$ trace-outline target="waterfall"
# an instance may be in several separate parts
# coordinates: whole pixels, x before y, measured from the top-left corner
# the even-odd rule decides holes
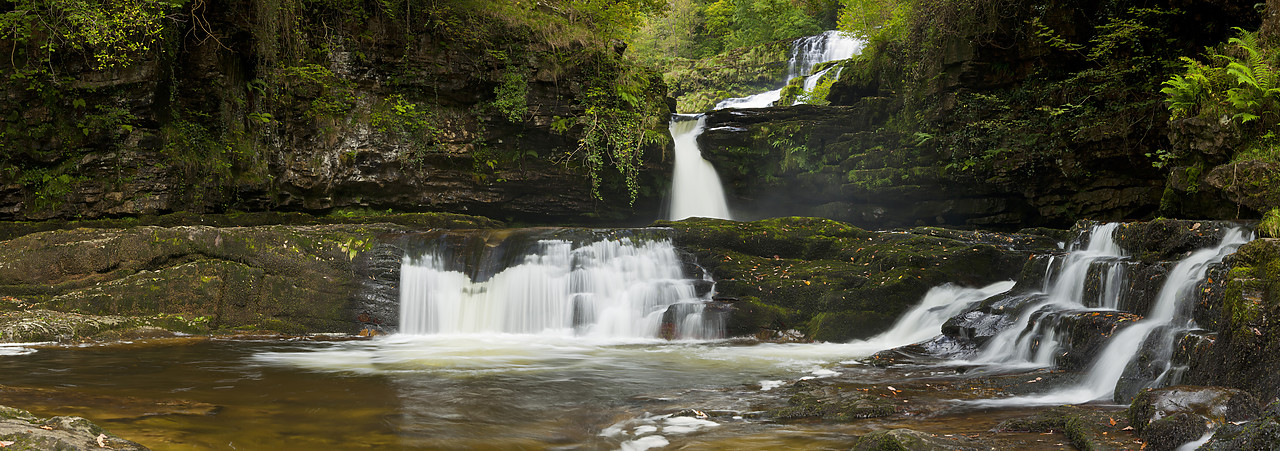
[[[807,77],[804,81],[805,89],[811,90],[823,76],[827,74],[825,70],[813,75],[812,70],[816,65],[827,62],[847,59],[859,53],[864,45],[864,41],[851,37],[840,31],[831,30],[821,34],[797,39],[792,45],[787,77],[781,83],[785,86],[791,80],[797,77]],[[772,107],[780,98],[783,87],[777,89],[745,97],[725,99],[716,104],[715,109],[736,108],[740,109]]]
[[[670,124],[670,131],[674,141],[675,153],[674,171],[669,216],[673,221],[692,217],[704,217],[726,219],[731,219],[719,177],[713,165],[702,157],[697,141],[705,126],[705,117],[701,115],[675,115]]]
[[[637,239],[622,237],[579,243],[564,239],[536,239],[526,248],[508,252],[494,243],[465,241],[460,245],[447,245],[439,240],[423,252],[406,254],[401,264],[400,331],[407,334],[545,334],[617,339],[658,337],[696,339],[719,338],[723,328],[717,314],[707,314],[705,307],[708,298],[697,296],[696,281],[683,277],[683,265],[669,239]]]
[[[1195,251],[1177,263],[1169,272],[1148,315],[1143,319],[1114,334],[1090,365],[1083,379],[1073,385],[1046,394],[977,402],[984,405],[1036,405],[1080,403],[1109,398],[1117,391],[1117,386],[1146,343],[1156,343],[1156,350],[1144,360],[1163,366],[1153,380],[1142,381],[1149,386],[1166,382],[1170,368],[1169,361],[1174,341],[1180,333],[1196,328],[1190,314],[1196,298],[1195,290],[1210,265],[1220,261],[1253,238],[1241,229],[1230,229],[1216,246]],[[1105,292],[1114,291],[1106,287]]]
[[[868,339],[850,343],[855,354],[868,354],[924,341],[938,336],[944,323],[970,306],[998,294],[1007,292],[1015,286],[1013,281],[1002,281],[980,288],[968,288],[949,283],[932,288],[925,294],[920,303],[902,316],[890,330]]]
[[[705,118],[701,115],[678,114],[673,116],[669,129],[674,143],[675,157],[669,216],[673,221],[695,216],[727,219],[731,219],[720,181],[713,165],[702,157],[697,141],[705,127]],[[796,77],[805,77],[805,89],[813,89],[823,76],[829,74],[830,68],[810,76],[814,66],[826,62],[850,58],[861,50],[864,42],[837,31],[828,31],[821,34],[797,39],[792,45],[787,77],[782,84]],[[736,108],[762,108],[771,106],[780,99],[782,88],[749,96],[722,100],[713,109]]]
[[[1111,281],[1111,275],[1123,277],[1124,253],[1114,240],[1113,235],[1119,224],[1112,223],[1093,226],[1088,234],[1089,241],[1085,248],[1078,249],[1080,243],[1074,243],[1070,252],[1059,265],[1049,264],[1049,274],[1041,291],[1024,295],[1020,300],[1031,298],[1031,305],[1023,309],[1013,324],[992,338],[975,361],[983,363],[997,363],[1015,365],[1050,366],[1059,341],[1054,335],[1054,322],[1046,319],[1060,313],[1084,309],[1085,285],[1092,271],[1100,271],[1108,275],[1105,280]],[[1099,304],[1104,305],[1117,305],[1122,281],[1108,283]]]

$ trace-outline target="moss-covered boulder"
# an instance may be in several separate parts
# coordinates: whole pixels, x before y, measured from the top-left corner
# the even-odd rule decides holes
[[[177,317],[191,320],[183,324],[201,331],[233,329],[261,329],[292,333],[319,332],[356,332],[358,315],[351,302],[366,276],[361,273],[380,235],[405,232],[405,228],[387,224],[361,225],[270,226],[218,228],[203,226],[159,227],[148,226],[125,229],[73,229],[34,233],[0,243],[0,295],[18,297],[42,309],[96,316],[95,321],[71,321],[61,316],[49,333],[56,336],[83,335],[90,330],[125,327],[129,320],[120,317]]]
[[[1253,419],[1261,413],[1257,398],[1242,390],[1218,387],[1174,386],[1165,388],[1146,391],[1136,397],[1127,412],[1129,422],[1137,435],[1147,442],[1147,450],[1170,451],[1187,442],[1200,438],[1212,426]]]
[[[85,451],[106,449],[141,451],[149,449],[139,444],[119,437],[83,418],[62,416],[49,418],[38,418],[27,411],[0,405],[0,441],[5,449],[24,450],[36,450]]]
[[[1206,451],[1255,451],[1274,450],[1280,441],[1280,401],[1274,401],[1266,407],[1262,417],[1246,423],[1239,424],[1229,423],[1218,428],[1211,439],[1198,449]]]
[[[743,307],[730,320],[732,333],[746,335],[765,329],[800,329],[812,338],[835,342],[867,337],[883,331],[933,287],[948,282],[977,287],[1012,277],[1020,270],[1032,249],[1056,248],[1056,241],[1024,234],[994,235],[952,233],[926,228],[892,232],[870,232],[835,220],[793,217],[744,222],[700,218],[673,222],[661,221],[656,225],[675,229],[674,245],[690,253],[715,279],[718,296],[743,302]]]

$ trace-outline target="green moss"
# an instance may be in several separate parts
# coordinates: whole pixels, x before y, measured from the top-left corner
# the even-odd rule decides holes
[[[846,391],[832,395],[828,393],[818,397],[814,393],[806,392],[795,393],[789,400],[789,406],[769,412],[769,416],[782,420],[807,419],[819,419],[845,422],[860,419],[886,417],[896,413],[896,407],[892,400],[860,392]]]

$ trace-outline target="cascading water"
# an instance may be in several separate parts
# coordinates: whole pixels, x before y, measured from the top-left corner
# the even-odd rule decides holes
[[[857,355],[869,355],[875,352],[924,341],[937,336],[945,322],[968,307],[995,295],[1006,292],[1014,287],[1014,281],[1003,281],[980,288],[971,288],[958,286],[950,283],[935,287],[928,291],[919,304],[903,315],[890,330],[871,338],[849,343],[851,353]]]
[[[811,90],[827,71],[812,74],[813,68],[818,64],[850,58],[860,52],[865,42],[834,30],[817,35],[800,38],[793,43],[786,78],[782,81],[783,85],[797,77],[807,77],[804,82],[805,88]],[[783,87],[777,89],[741,98],[732,98],[723,100],[716,105],[714,109],[736,108],[740,109],[772,107],[780,98]]]
[[[669,129],[674,142],[675,158],[669,217],[674,220],[696,217],[731,219],[720,180],[712,164],[702,157],[697,141],[705,127],[705,118],[701,115],[678,114],[673,115]],[[839,31],[828,31],[821,34],[798,39],[793,43],[788,68],[788,75],[783,84],[796,77],[807,77],[804,82],[806,90],[812,90],[823,76],[829,74],[830,68],[810,75],[814,66],[826,62],[850,58],[860,51],[865,42],[850,37]],[[782,88],[746,97],[729,99],[719,102],[714,109],[735,108],[762,108],[772,106],[780,97]]]
[[[701,115],[674,115],[670,124],[670,131],[674,142],[675,156],[673,182],[669,216],[673,221],[695,216],[725,219],[731,219],[720,180],[713,165],[703,158],[696,139],[705,128],[705,117]]]
[[[981,363],[995,363],[1013,365],[1050,366],[1058,340],[1054,335],[1051,321],[1047,321],[1045,317],[1086,308],[1084,301],[1085,285],[1092,270],[1123,278],[1124,253],[1112,237],[1119,224],[1112,223],[1094,226],[1090,231],[1088,245],[1083,249],[1073,249],[1058,266],[1051,264],[1049,270],[1055,272],[1045,279],[1046,283],[1041,292],[1028,294],[1017,300],[1033,303],[1023,309],[1013,324],[992,338],[975,361]],[[1116,305],[1121,294],[1119,288],[1123,281],[1113,281],[1108,287],[1114,286],[1115,290],[1105,289],[1100,305]]]
[[[715,315],[703,315],[707,298],[697,296],[696,281],[683,277],[681,263],[670,240],[623,237],[580,243],[563,239],[537,239],[528,250],[514,250],[518,257],[493,251],[494,245],[438,246],[422,254],[404,256],[401,270],[400,321],[402,334],[545,334],[599,338],[677,338],[696,339],[719,338],[723,329]],[[481,255],[457,255],[477,246],[483,248]],[[492,268],[487,279],[478,268]],[[471,265],[456,263],[470,260]],[[500,263],[505,258],[515,262]]]
[[[1126,370],[1143,349],[1144,343],[1157,342],[1157,350],[1147,359],[1164,365],[1153,379],[1145,382],[1150,386],[1166,382],[1173,342],[1179,334],[1196,327],[1190,316],[1196,286],[1204,277],[1209,266],[1219,261],[1253,238],[1240,229],[1230,229],[1216,246],[1195,251],[1179,262],[1170,270],[1148,316],[1113,335],[1090,366],[1085,376],[1079,383],[1043,395],[1012,398],[977,402],[986,405],[1073,404],[1111,398]]]

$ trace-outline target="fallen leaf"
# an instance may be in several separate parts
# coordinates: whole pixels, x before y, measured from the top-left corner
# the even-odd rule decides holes
[[[14,444],[16,443],[13,441],[0,441],[0,447],[7,447]]]
[[[41,429],[48,430],[53,430],[53,428],[49,426],[40,426]]]
[[[1109,422],[1111,426],[1115,426],[1117,423],[1114,419],[1109,417]]]
[[[1131,426],[1127,426],[1124,428],[1120,430],[1122,430],[1126,431],[1131,430],[1133,430],[1133,427]]]

